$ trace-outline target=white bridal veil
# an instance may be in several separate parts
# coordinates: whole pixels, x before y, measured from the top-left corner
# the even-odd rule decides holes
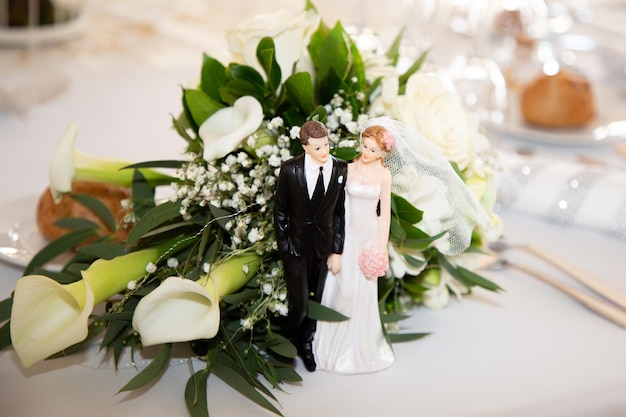
[[[470,244],[472,232],[477,226],[489,230],[495,227],[487,212],[480,204],[440,150],[415,129],[406,124],[387,117],[378,117],[368,120],[363,129],[373,125],[379,125],[392,132],[395,138],[395,147],[385,156],[384,160],[392,175],[392,192],[402,197],[424,212],[424,218],[418,226],[431,235],[444,231],[449,232],[434,244],[444,255],[457,255],[465,251]]]

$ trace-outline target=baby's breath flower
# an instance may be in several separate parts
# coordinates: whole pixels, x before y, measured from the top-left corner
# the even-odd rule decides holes
[[[157,267],[154,263],[150,262],[146,265],[146,268],[145,268],[148,273],[152,273],[156,272],[157,268]]]
[[[177,258],[172,257],[167,259],[167,266],[171,268],[177,268],[179,264],[179,262]]]
[[[267,295],[268,295],[272,294],[273,288],[272,284],[269,282],[267,282],[263,284],[262,289],[263,293]]]

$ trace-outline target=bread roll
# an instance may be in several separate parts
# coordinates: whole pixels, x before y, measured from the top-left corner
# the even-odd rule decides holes
[[[61,218],[70,217],[76,217],[86,219],[98,224],[100,228],[97,237],[112,235],[114,241],[125,241],[129,230],[122,222],[127,210],[122,207],[122,200],[131,198],[131,193],[129,189],[102,183],[90,182],[73,182],[72,187],[72,194],[86,194],[96,198],[103,202],[113,214],[118,225],[117,230],[111,230],[95,213],[68,195],[63,195],[60,203],[55,204],[49,188],[42,193],[38,202],[36,216],[36,221],[39,231],[47,240],[53,240],[71,231],[70,230],[58,227],[54,223]]]
[[[561,69],[556,75],[550,76],[542,74],[527,85],[523,90],[520,97],[520,103],[523,120],[527,123],[541,127],[560,128],[577,127],[582,126],[592,120],[595,114],[595,103],[591,85],[585,77],[566,70]]]

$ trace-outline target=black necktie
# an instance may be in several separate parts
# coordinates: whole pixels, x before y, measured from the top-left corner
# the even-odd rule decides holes
[[[311,199],[312,204],[315,206],[319,205],[323,197],[325,192],[324,190],[323,171],[323,167],[319,167],[319,173],[315,188]]]

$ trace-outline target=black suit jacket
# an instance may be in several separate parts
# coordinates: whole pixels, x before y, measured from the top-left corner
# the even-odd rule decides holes
[[[304,153],[283,163],[280,170],[275,200],[274,215],[274,222],[278,247],[279,251],[294,256],[306,256],[315,254],[319,258],[327,257],[332,253],[342,254],[343,250],[345,231],[345,188],[347,176],[347,163],[331,156],[333,163],[331,178],[326,192],[318,210],[314,213],[308,196],[304,164]]]

